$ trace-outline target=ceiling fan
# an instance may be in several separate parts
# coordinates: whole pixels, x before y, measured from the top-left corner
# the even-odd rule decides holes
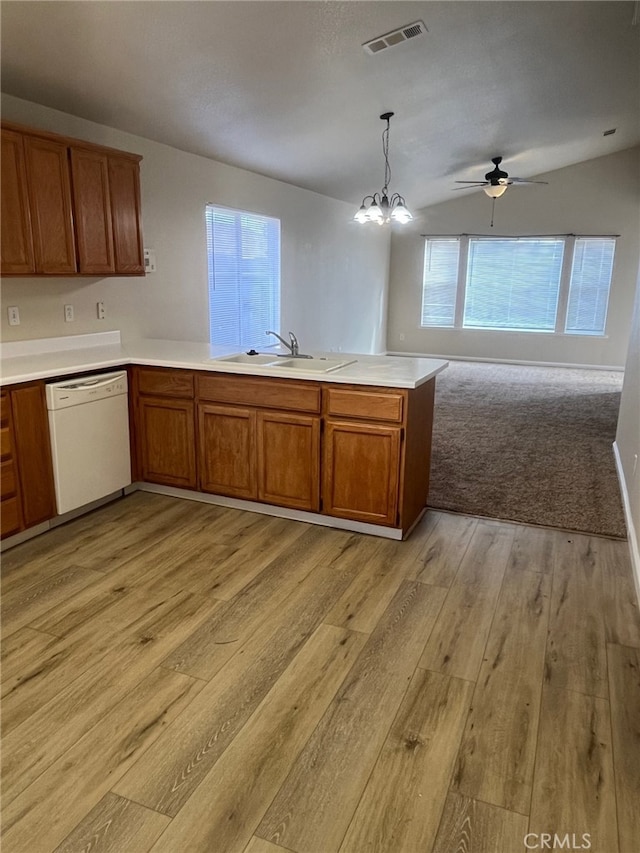
[[[511,184],[546,184],[549,182],[531,180],[514,177],[510,177],[506,171],[499,168],[503,158],[500,155],[491,159],[495,167],[485,174],[485,181],[456,181],[456,183],[466,184],[462,187],[454,188],[454,191],[478,187],[482,187],[484,191],[493,201],[492,209],[491,226],[492,228],[494,223],[493,208],[496,199],[501,197]]]
[[[454,189],[457,190],[471,188],[476,186],[481,187],[488,196],[495,199],[501,197],[506,191],[509,186],[513,184],[546,184],[549,182],[543,181],[535,181],[514,177],[510,177],[506,171],[499,168],[503,158],[500,155],[491,159],[494,165],[494,169],[486,173],[484,181],[455,181],[466,186]]]

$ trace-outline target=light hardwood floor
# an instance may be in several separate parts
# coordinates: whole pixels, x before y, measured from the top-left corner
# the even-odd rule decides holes
[[[407,542],[397,542],[139,492],[3,554],[2,687],[3,853],[359,853],[525,853],[545,832],[580,846],[588,833],[592,853],[636,853],[640,848],[640,625],[626,542],[429,511]]]

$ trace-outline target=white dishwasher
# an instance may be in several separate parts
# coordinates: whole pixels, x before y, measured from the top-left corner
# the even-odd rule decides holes
[[[46,384],[46,393],[58,514],[62,514],[120,490],[131,483],[127,375],[125,371],[103,374]]]

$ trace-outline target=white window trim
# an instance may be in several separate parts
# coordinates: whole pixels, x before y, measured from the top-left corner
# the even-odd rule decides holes
[[[555,330],[552,334],[561,335],[567,334],[565,330],[569,297],[569,291],[575,247],[575,235],[569,235],[564,238],[565,242],[563,252],[563,259],[560,278]]]

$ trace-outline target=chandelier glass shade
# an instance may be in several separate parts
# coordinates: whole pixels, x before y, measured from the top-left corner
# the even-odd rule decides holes
[[[397,193],[389,194],[389,185],[391,178],[391,171],[389,161],[389,138],[390,118],[394,115],[392,111],[381,115],[380,118],[387,123],[382,135],[383,154],[385,163],[384,185],[381,191],[365,196],[360,207],[353,218],[361,224],[372,222],[382,225],[392,222],[404,224],[414,219],[406,206],[404,197]]]

